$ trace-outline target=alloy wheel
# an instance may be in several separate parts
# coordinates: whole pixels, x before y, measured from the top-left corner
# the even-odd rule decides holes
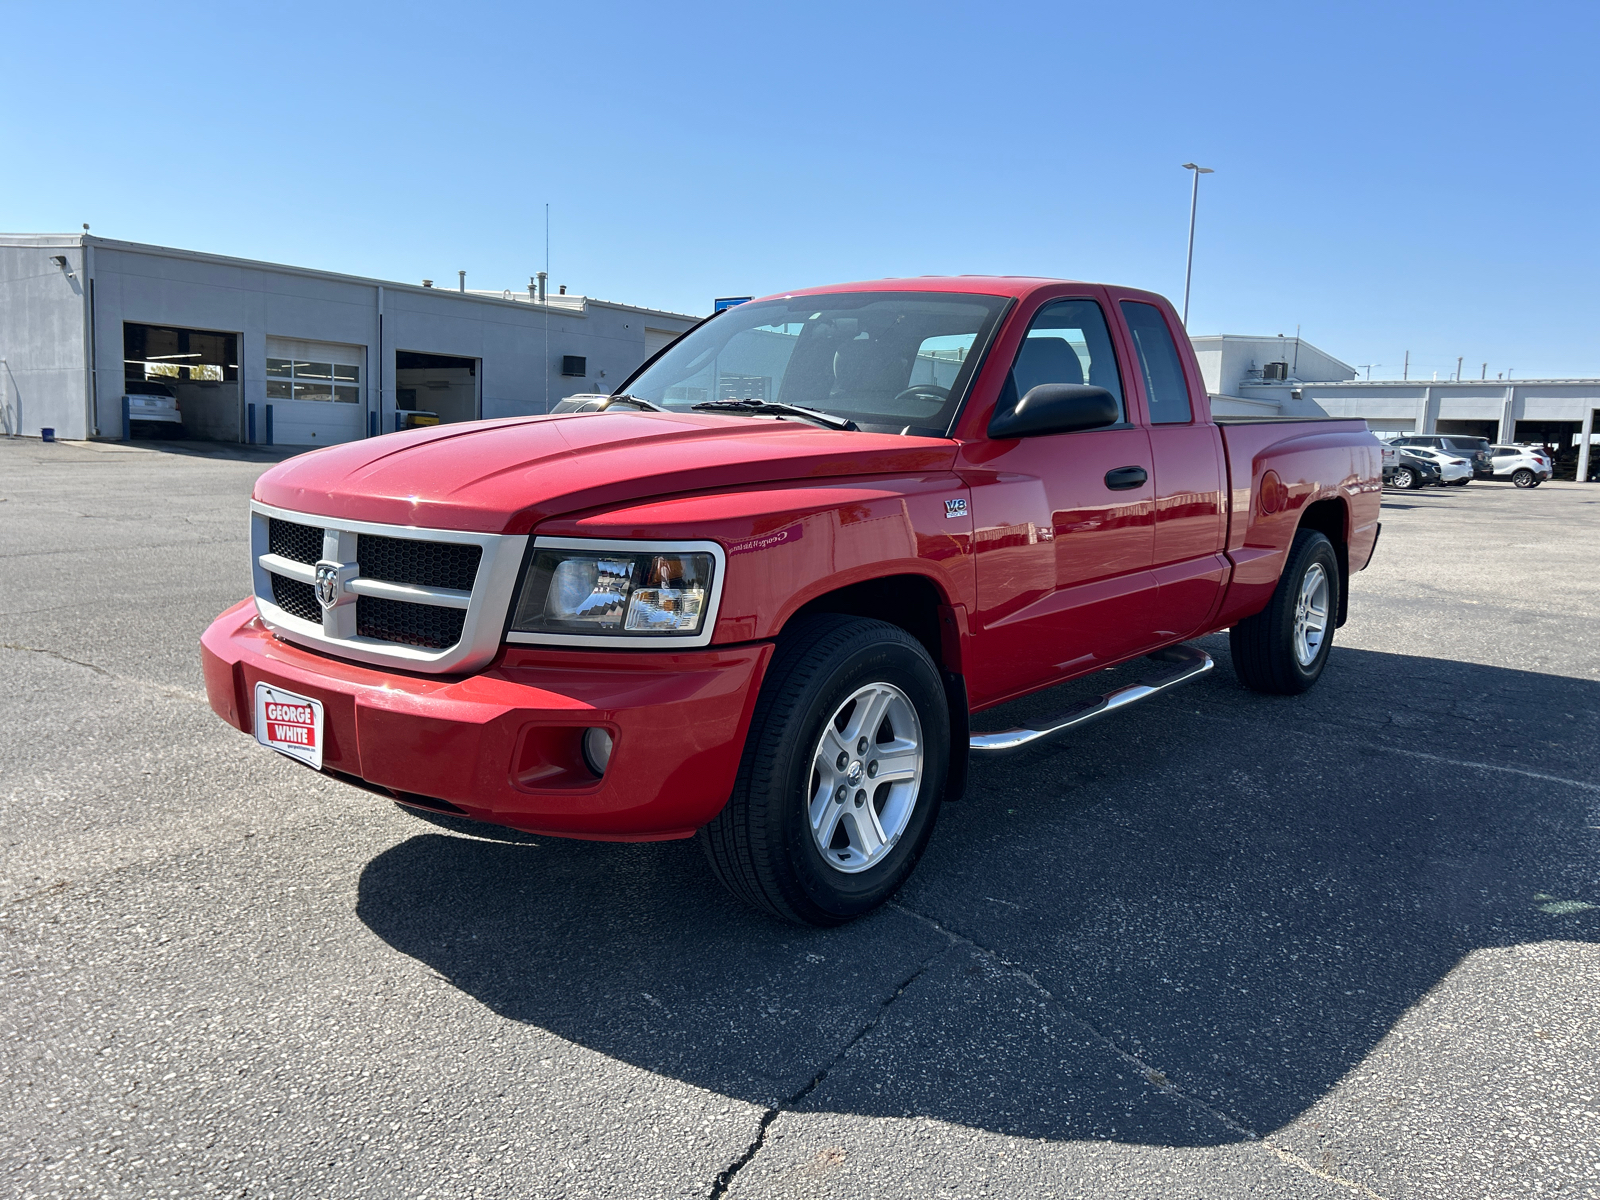
[[[813,754],[807,824],[823,860],[835,870],[852,875],[869,869],[886,858],[907,828],[922,785],[924,741],[920,721],[908,695],[892,684],[877,681],[858,689],[839,706],[824,727]]]
[[[1301,667],[1308,668],[1314,663],[1322,647],[1327,628],[1330,590],[1329,578],[1323,564],[1313,562],[1302,579],[1297,598],[1294,621],[1294,652]]]

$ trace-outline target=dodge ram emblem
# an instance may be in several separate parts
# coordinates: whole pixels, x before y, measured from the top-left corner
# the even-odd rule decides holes
[[[326,609],[332,609],[338,602],[341,590],[341,564],[324,562],[316,564],[316,590],[319,602]]]

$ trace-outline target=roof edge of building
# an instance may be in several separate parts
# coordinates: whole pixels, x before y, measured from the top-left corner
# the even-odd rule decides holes
[[[1291,337],[1282,334],[1264,335],[1214,334],[1210,335],[1190,335],[1191,345],[1206,342],[1238,341],[1243,342],[1281,342],[1285,344],[1296,343],[1301,347],[1310,349],[1342,368],[1357,373],[1355,367],[1340,360],[1329,352],[1299,336]]]
[[[282,274],[326,279],[366,286],[400,290],[430,295],[451,296],[463,301],[501,305],[529,306],[529,302],[471,291],[463,292],[447,287],[429,287],[397,281],[220,254],[102,237],[91,234],[30,234],[0,233],[0,246],[45,247],[84,245],[186,260],[272,271]],[[703,320],[702,316],[588,297],[576,297],[588,304],[693,322]],[[560,315],[583,316],[582,307],[570,305],[540,305],[534,302],[531,307]]]

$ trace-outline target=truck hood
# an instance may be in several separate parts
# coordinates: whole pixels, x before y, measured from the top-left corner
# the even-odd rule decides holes
[[[293,457],[260,476],[253,495],[262,503],[310,514],[403,525],[491,533],[525,534],[549,517],[674,493],[826,477],[900,474],[950,470],[957,443],[943,439],[825,430],[801,422],[710,414],[607,411],[475,422],[390,434]]]

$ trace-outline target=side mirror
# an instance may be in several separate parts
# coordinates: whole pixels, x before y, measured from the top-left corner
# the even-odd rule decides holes
[[[987,432],[991,439],[1007,439],[1079,431],[1117,424],[1121,418],[1120,405],[1108,390],[1096,386],[1068,384],[1041,384],[1030,389],[1009,411],[998,413],[991,419]]]

